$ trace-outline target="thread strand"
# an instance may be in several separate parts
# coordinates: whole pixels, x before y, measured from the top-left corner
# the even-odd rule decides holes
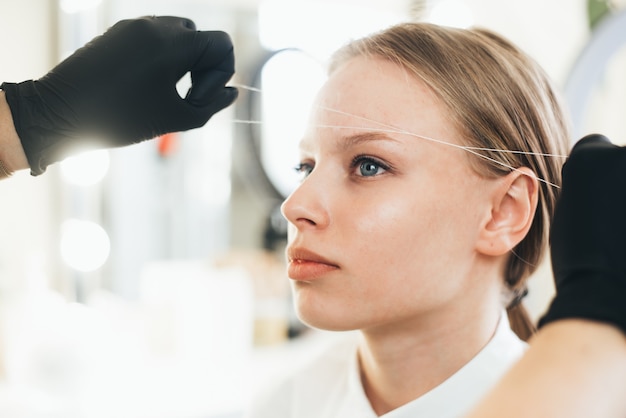
[[[418,134],[378,121],[372,119],[336,109],[324,106],[318,105],[320,109],[362,120],[383,127],[381,128],[366,127],[366,129],[377,132],[403,134],[412,136],[432,142],[449,146],[463,150],[491,162],[502,166],[513,171],[520,171],[519,169],[485,155],[480,152],[492,152],[539,156],[540,157],[558,158],[567,159],[564,155],[515,150],[488,148],[459,145],[455,143]],[[363,129],[363,126],[333,125],[320,125],[315,126],[322,128],[345,129]],[[241,84],[235,84],[232,86],[258,93],[263,93],[261,89]],[[262,124],[262,121],[254,121],[250,120],[234,119],[233,122],[243,124]],[[540,181],[552,187],[559,188],[559,186],[545,179],[535,177]]]

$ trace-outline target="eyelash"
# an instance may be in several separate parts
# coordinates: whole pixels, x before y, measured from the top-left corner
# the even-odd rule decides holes
[[[363,165],[363,164],[368,163],[372,164],[383,170],[385,172],[390,170],[392,168],[390,166],[377,159],[367,155],[356,155],[352,160],[350,166],[350,170],[352,174],[355,170]],[[306,162],[301,162],[294,167],[294,170],[305,178],[313,171],[314,165],[310,163]],[[357,175],[357,177],[375,177],[384,173],[378,173],[372,176]]]
[[[298,164],[294,167],[295,172],[302,176],[303,179],[309,175],[312,171],[314,167],[313,166],[312,164],[303,162]]]

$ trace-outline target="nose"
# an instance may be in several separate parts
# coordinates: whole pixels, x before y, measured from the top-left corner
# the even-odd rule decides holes
[[[298,230],[309,229],[317,229],[326,227],[330,221],[327,203],[328,191],[321,181],[320,182],[315,173],[311,173],[292,193],[281,205],[281,212],[288,222],[295,226]]]

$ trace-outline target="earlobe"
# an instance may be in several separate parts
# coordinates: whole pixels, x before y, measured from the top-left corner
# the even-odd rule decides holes
[[[477,250],[485,255],[496,256],[506,254],[516,246],[527,234],[532,224],[537,206],[538,198],[538,181],[533,171],[526,167],[522,167],[501,178],[500,186],[494,190],[490,216],[482,228],[477,245]]]

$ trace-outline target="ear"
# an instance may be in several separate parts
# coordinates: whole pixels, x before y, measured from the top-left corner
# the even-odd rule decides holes
[[[499,256],[507,253],[517,245],[527,234],[532,224],[537,206],[539,184],[534,172],[526,167],[522,167],[497,180],[499,184],[495,189],[493,195],[490,215],[481,230],[477,244],[477,250],[481,253],[491,256]]]

